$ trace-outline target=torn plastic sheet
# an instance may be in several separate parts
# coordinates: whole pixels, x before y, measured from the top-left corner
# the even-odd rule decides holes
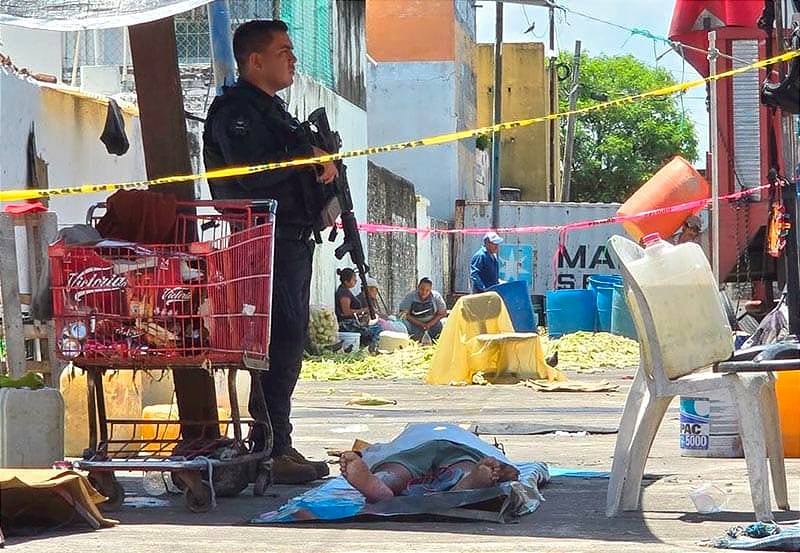
[[[59,31],[70,31],[124,27],[158,20],[191,10],[211,2],[211,0],[33,0],[0,0],[0,24],[4,24],[36,29]]]
[[[399,496],[377,503],[367,504],[363,495],[352,487],[342,476],[335,478],[292,499],[278,510],[261,514],[250,520],[250,524],[263,524],[321,520],[339,520],[365,516],[392,517],[428,516],[490,521],[500,523],[507,522],[536,510],[544,499],[538,489],[540,484],[549,480],[548,468],[544,463],[515,463],[520,472],[519,481],[505,482],[491,488],[440,492],[413,496]]]

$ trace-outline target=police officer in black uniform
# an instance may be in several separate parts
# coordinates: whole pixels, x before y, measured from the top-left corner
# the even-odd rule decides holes
[[[311,213],[315,188],[331,184],[338,174],[332,161],[315,166],[304,166],[210,181],[211,194],[216,199],[274,199],[278,201],[275,231],[271,337],[269,352],[270,370],[261,374],[261,381],[274,433],[272,481],[288,484],[304,483],[327,475],[329,471],[326,463],[309,461],[292,447],[290,415],[292,394],[299,375],[307,332],[313,249],[312,224],[319,214]],[[207,171],[223,167],[252,165],[322,155],[326,153],[310,144],[298,121],[289,114],[283,101],[275,94],[293,83],[296,59],[286,24],[277,20],[255,20],[242,25],[234,32],[233,47],[240,78],[212,103],[207,116],[204,132],[204,158]]]

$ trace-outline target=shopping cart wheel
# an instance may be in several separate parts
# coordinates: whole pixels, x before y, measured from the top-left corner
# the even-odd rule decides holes
[[[271,483],[271,467],[261,467],[254,482],[253,495],[257,497],[261,497],[265,495],[267,490]]]
[[[125,493],[124,489],[112,472],[102,471],[89,471],[88,478],[93,487],[100,493],[109,499],[99,505],[100,509],[105,512],[118,511],[124,501]]]
[[[208,481],[202,480],[196,485],[186,487],[184,491],[184,498],[186,506],[192,513],[202,513],[210,511],[212,500],[211,487]]]
[[[186,487],[185,483],[177,476],[175,472],[171,472],[170,475],[171,480],[173,485],[181,492],[185,491]]]

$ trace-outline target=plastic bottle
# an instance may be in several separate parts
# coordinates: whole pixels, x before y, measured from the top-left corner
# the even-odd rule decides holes
[[[700,246],[693,243],[674,245],[662,240],[658,234],[647,234],[642,240],[645,255],[625,263],[637,283],[651,311],[661,350],[660,354],[667,377],[673,379],[730,356],[733,351],[733,335],[719,295],[719,288],[706,257]]]
[[[425,330],[420,340],[420,345],[423,346],[431,346],[433,343],[432,339],[428,331],[426,330]]]
[[[169,478],[168,473],[163,473],[159,471],[145,471],[142,477],[142,485],[145,492],[146,493],[151,496],[160,496],[166,494],[168,490],[166,482],[166,478]]]
[[[704,483],[690,491],[689,495],[695,506],[698,513],[705,514],[717,513],[723,510],[727,502],[727,496],[724,490],[711,483]]]

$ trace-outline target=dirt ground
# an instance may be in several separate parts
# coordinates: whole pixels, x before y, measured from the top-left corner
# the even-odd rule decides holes
[[[584,551],[709,551],[696,545],[699,541],[720,536],[731,526],[754,521],[744,460],[681,457],[678,445],[678,403],[676,399],[669,410],[652,449],[643,486],[642,509],[610,520],[604,516],[606,479],[557,478],[541,490],[547,501],[535,512],[512,524],[464,522],[382,521],[259,526],[245,525],[251,516],[275,509],[307,488],[292,486],[271,486],[266,497],[254,498],[248,489],[236,498],[220,498],[216,509],[204,514],[189,514],[178,495],[151,499],[144,494],[139,474],[119,473],[127,494],[122,509],[112,515],[121,522],[113,528],[95,531],[78,526],[36,536],[8,537],[8,549],[27,553],[150,552],[194,553],[227,551],[244,552],[374,552],[397,551],[463,552]],[[616,428],[633,370],[615,370],[586,376],[570,373],[570,378],[595,381],[605,378],[620,386],[619,391],[606,393],[542,393],[520,386],[451,387],[426,385],[417,381],[299,382],[294,404],[295,446],[309,457],[322,459],[327,449],[346,449],[356,437],[373,442],[390,440],[410,422],[499,423],[550,423]],[[551,466],[602,471],[609,470],[615,435],[497,435],[483,436],[501,442],[511,460],[548,462]],[[728,492],[727,508],[712,516],[696,514],[688,492],[703,482],[712,482]],[[776,520],[784,522],[800,519],[800,459],[787,459],[789,496],[793,511],[776,513]],[[396,405],[362,407],[345,405],[360,392],[398,401]]]

